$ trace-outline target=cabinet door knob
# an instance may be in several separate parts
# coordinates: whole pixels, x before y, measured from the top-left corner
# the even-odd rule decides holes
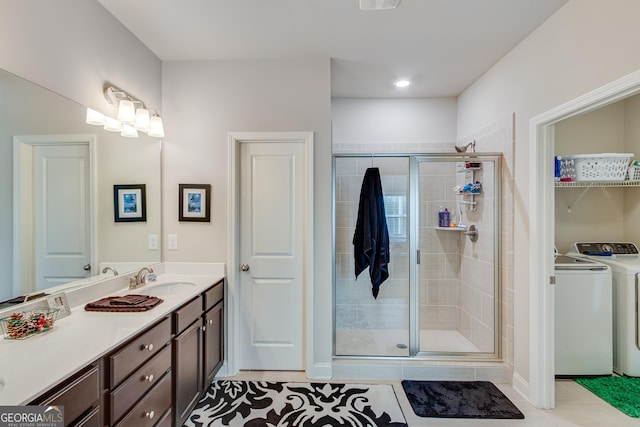
[[[154,346],[152,345],[154,344],[149,344],[147,345],[143,345],[141,348],[141,350],[144,350],[153,351]]]
[[[145,415],[146,418],[153,419],[155,415],[154,411],[149,411],[151,412],[146,412]]]
[[[152,374],[144,376],[143,380],[146,381],[151,382],[149,383],[153,382],[154,378],[154,376],[155,375]]]
[[[250,268],[248,264],[243,264],[240,266],[240,270],[244,272],[249,271]]]
[[[210,325],[213,324],[213,319],[210,319],[206,322]]]
[[[206,324],[205,326],[201,326],[203,327],[201,328],[203,332],[206,331]]]

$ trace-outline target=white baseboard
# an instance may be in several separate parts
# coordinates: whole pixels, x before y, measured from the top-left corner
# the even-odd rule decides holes
[[[512,377],[512,382],[513,388],[527,400],[531,403],[530,391],[529,386],[529,382],[527,381],[517,373],[514,373]]]
[[[310,368],[312,369],[307,369],[306,373],[308,378],[313,379],[332,379],[332,363],[316,363]]]

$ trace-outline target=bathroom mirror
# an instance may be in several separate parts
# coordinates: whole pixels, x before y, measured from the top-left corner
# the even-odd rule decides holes
[[[73,287],[89,284],[112,275],[112,271],[100,273],[105,266],[113,266],[121,274],[141,266],[161,262],[161,252],[157,244],[160,237],[160,141],[140,132],[139,138],[128,138],[85,123],[86,107],[3,70],[0,70],[0,302],[30,294],[47,293],[64,288],[70,281]],[[145,221],[114,222],[114,185],[144,185],[146,214]],[[60,267],[80,252],[88,261],[65,272],[49,272],[47,263]],[[82,199],[86,209],[66,209],[76,203],[76,198]],[[65,151],[78,148],[81,154]],[[83,224],[82,229],[73,229],[79,223]]]

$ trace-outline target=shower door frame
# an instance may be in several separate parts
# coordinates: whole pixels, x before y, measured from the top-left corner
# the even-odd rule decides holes
[[[501,243],[502,153],[359,153],[333,153],[332,158],[332,288],[332,353],[334,359],[348,359],[429,360],[452,361],[502,361],[502,280],[500,272],[501,266]],[[408,182],[408,204],[409,252],[409,356],[343,355],[336,355],[336,260],[336,159],[341,158],[372,158],[372,164],[375,158],[405,158],[409,159]],[[419,346],[419,273],[418,253],[419,243],[419,162],[459,162],[480,160],[493,161],[495,166],[494,179],[494,241],[493,245],[494,303],[494,352],[466,352],[420,351]]]

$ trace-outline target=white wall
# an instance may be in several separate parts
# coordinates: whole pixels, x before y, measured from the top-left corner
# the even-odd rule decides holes
[[[105,101],[103,94],[103,85],[108,81],[142,100],[151,108],[161,109],[161,62],[152,52],[95,0],[63,0],[49,1],[27,0],[0,0],[0,67],[84,105],[106,113],[114,112]]]
[[[451,150],[456,140],[456,128],[457,100],[453,97],[446,98],[372,99],[334,98],[332,102],[332,138],[335,151],[353,150],[371,152],[385,152],[396,151],[413,152],[446,148]]]
[[[640,68],[640,28],[637,24],[637,18],[640,14],[640,3],[636,0],[618,0],[614,2],[599,0],[571,0],[464,92],[458,99],[458,135],[466,135],[514,111],[516,119],[514,202],[515,210],[514,226],[515,252],[514,326],[515,332],[514,371],[526,384],[529,379],[529,286],[529,268],[528,255],[529,231],[528,227],[529,195],[528,139],[530,118]]]
[[[624,101],[625,111],[624,127],[625,143],[625,150],[635,153],[634,159],[640,159],[640,119],[640,95],[637,95]],[[625,239],[640,245],[640,215],[640,189],[634,188],[624,193],[624,221]]]
[[[565,253],[574,241],[626,241],[623,210],[623,196],[628,191],[620,188],[594,188],[587,191],[583,188],[569,188],[555,188],[555,243],[559,253]],[[556,154],[561,155],[599,153],[619,153],[634,152],[633,148],[625,146],[625,101],[621,101],[589,113],[569,118],[555,125],[555,146]],[[633,193],[635,189],[629,189],[629,194]]]
[[[58,0],[54,2],[31,0],[20,1],[0,0],[0,68],[24,78],[61,95],[69,99],[51,96],[52,101],[45,106],[54,108],[71,103],[68,99],[107,113],[113,113],[114,109],[107,104],[102,93],[104,82],[109,82],[129,91],[157,108],[161,107],[161,61],[96,1],[76,0]],[[5,126],[5,131],[17,134],[54,133],[101,133],[100,129],[83,124],[84,110],[74,103],[79,114],[73,115],[58,108],[55,116],[50,113],[40,113],[41,121],[32,125],[18,119],[17,106],[0,105],[0,120],[10,120],[12,127]],[[0,231],[4,243],[0,251],[5,261],[1,262],[4,272],[10,276],[11,252],[10,254],[12,217],[10,196],[12,184],[11,149],[3,144],[3,177],[0,193],[4,209],[3,227]],[[159,205],[159,183],[154,181],[152,198]],[[155,228],[159,230],[160,212],[158,208],[151,216]],[[98,150],[99,154],[112,153],[112,146],[102,146]],[[147,165],[146,158],[139,161],[138,165]],[[159,170],[157,154],[154,169]],[[69,122],[59,120],[62,113]],[[1,104],[9,94],[5,90]],[[101,227],[102,231],[110,234],[107,228]],[[112,204],[110,193],[107,203]],[[75,119],[78,124],[69,126]],[[105,176],[101,183],[107,183]],[[113,215],[109,209],[109,219]],[[159,259],[156,250],[155,259]]]
[[[330,123],[330,62],[327,58],[304,60],[262,60],[230,61],[168,62],[163,63],[163,101],[166,135],[163,147],[163,214],[164,234],[178,234],[179,247],[177,251],[163,250],[163,261],[228,262],[228,230],[229,224],[227,200],[229,184],[228,132],[289,131],[314,131],[315,207],[315,284],[314,303],[315,307],[314,358],[316,363],[330,363],[332,339],[331,330],[331,146]],[[179,183],[212,184],[211,223],[178,223],[178,187]]]

